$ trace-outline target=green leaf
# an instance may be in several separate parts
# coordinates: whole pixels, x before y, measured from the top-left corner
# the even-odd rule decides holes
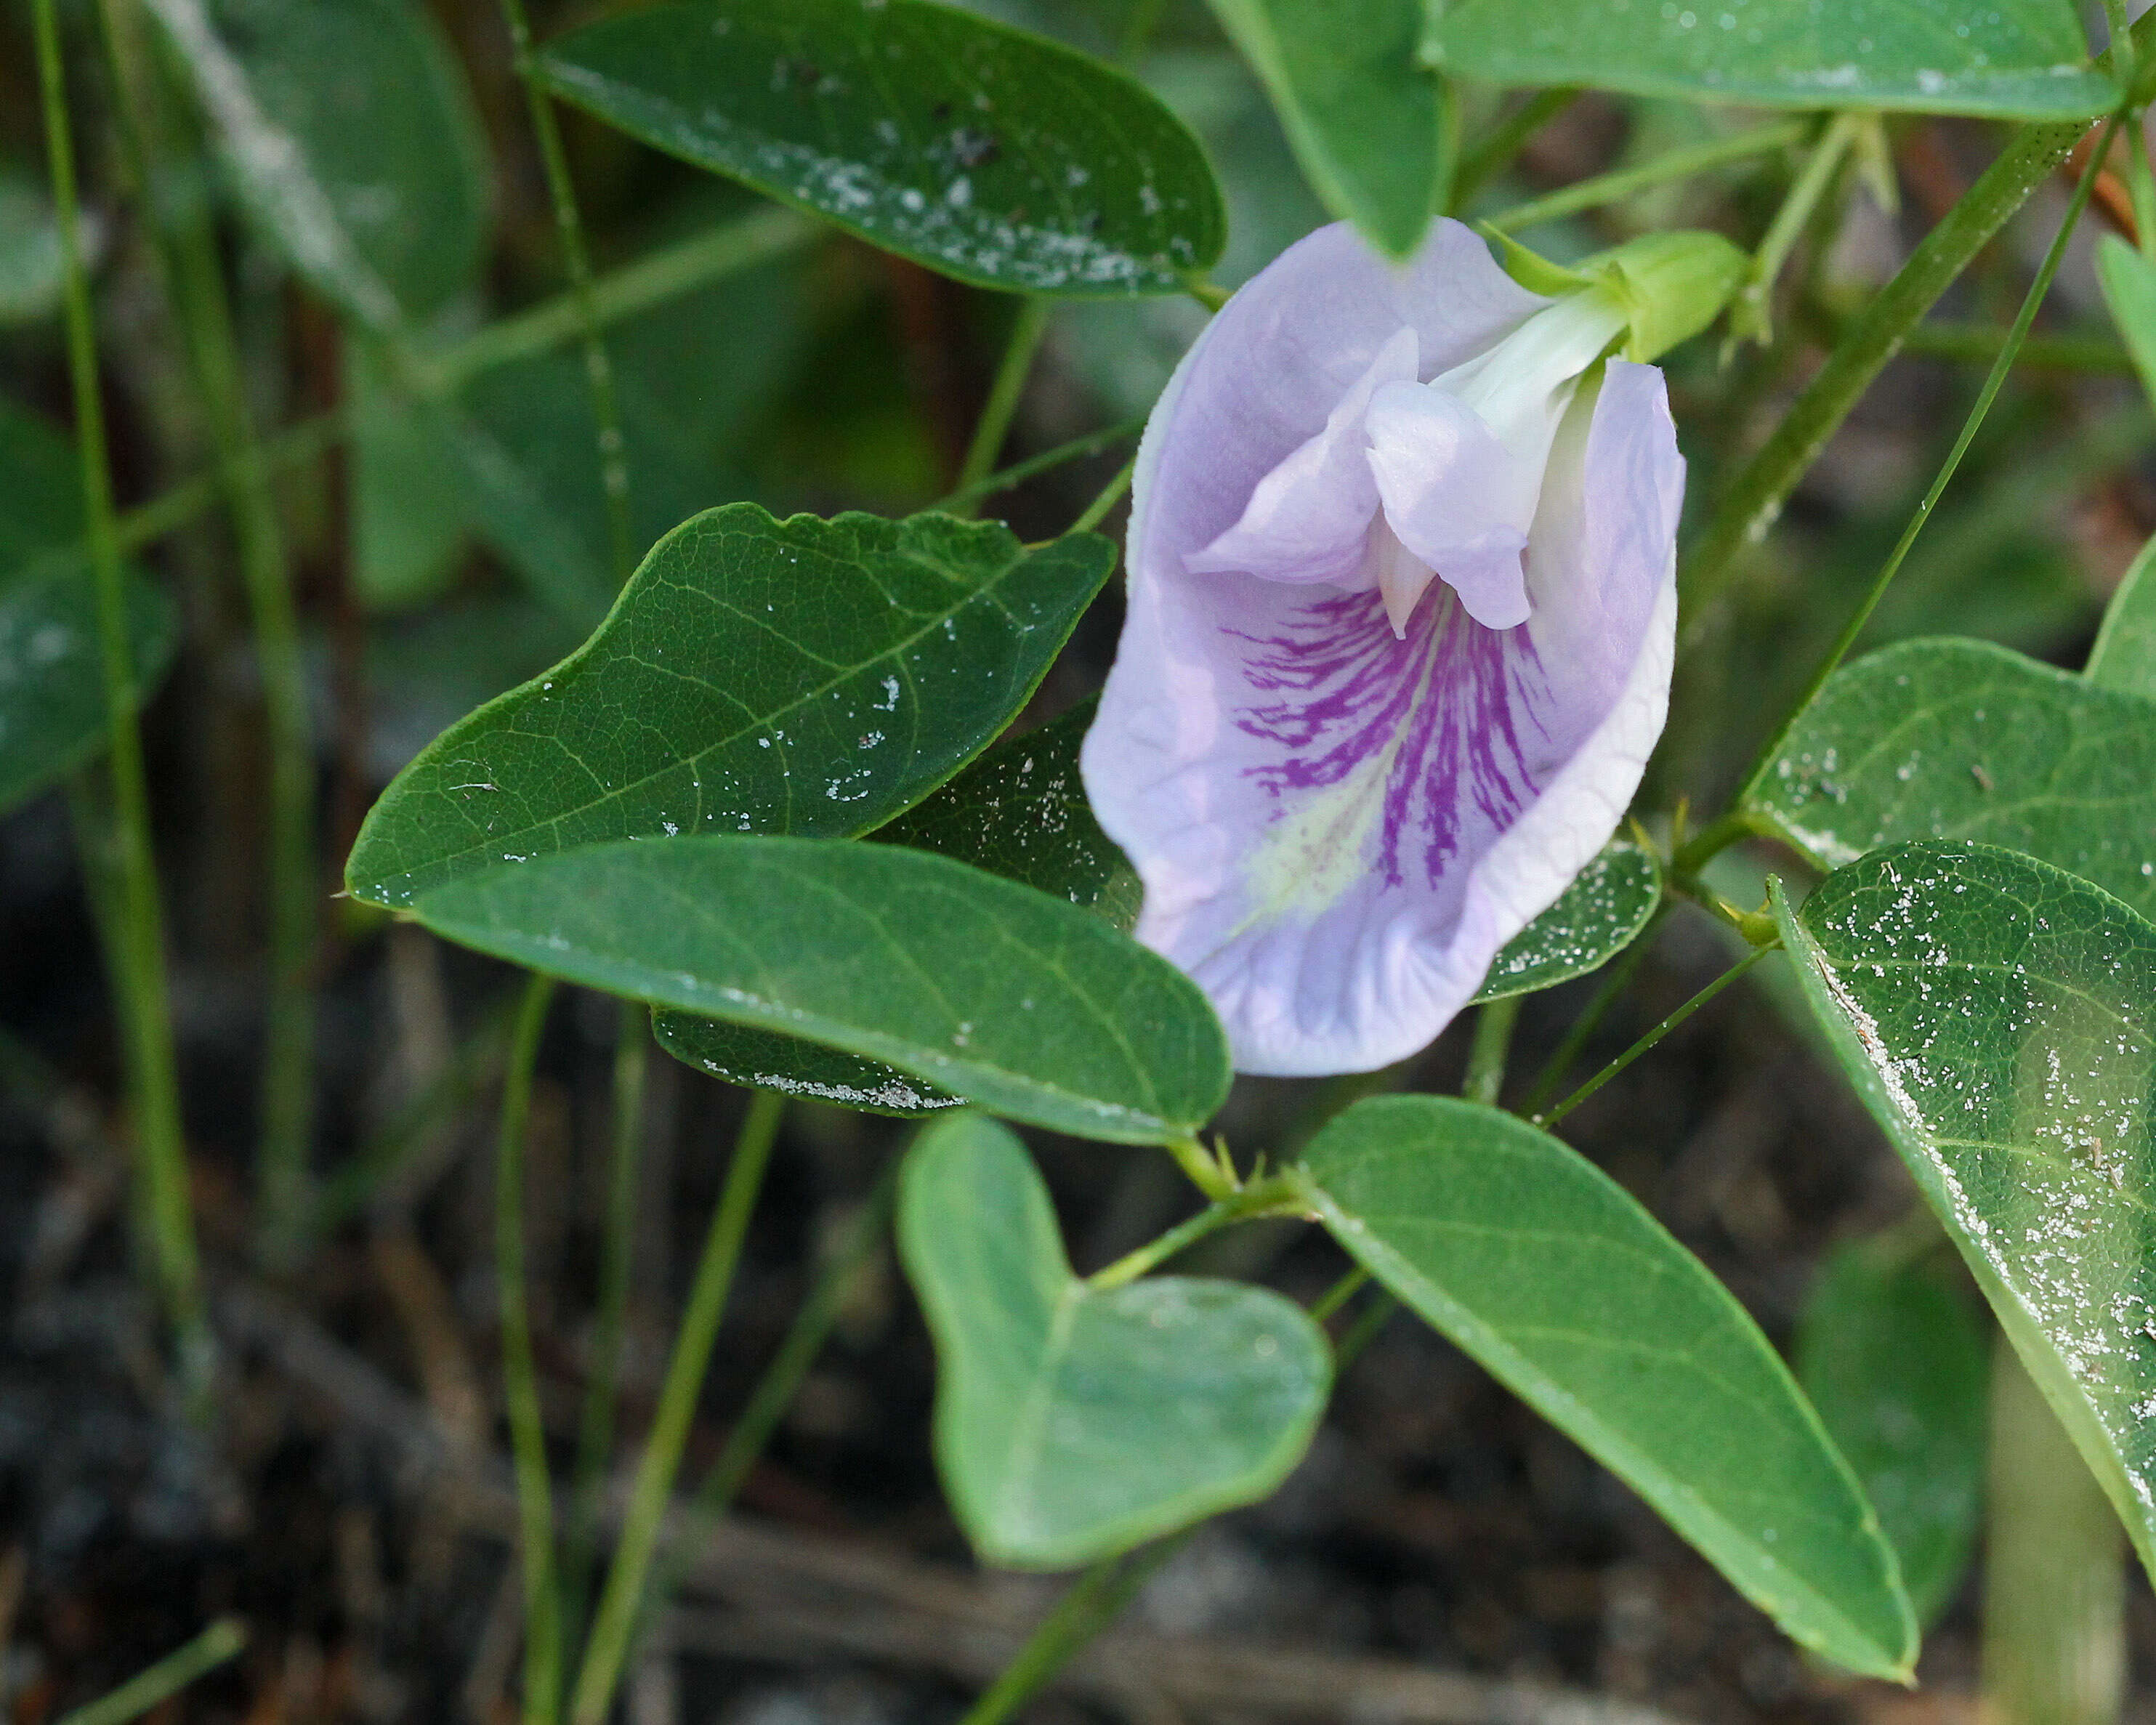
[[[2156,706],[1983,642],[1945,639],[1900,643],[1839,670],[1789,733],[1778,757],[1748,791],[1744,802],[1823,869],[1841,865],[1881,845],[1917,838],[1969,839],[2023,851],[2087,878],[2147,912],[2156,909]]]
[[[1559,899],[1498,952],[1475,1000],[1485,1001],[1540,990],[1594,971],[1630,945],[1640,933],[1661,900],[1661,866],[1653,853],[1627,839],[1613,841],[1589,863]]]
[[[2083,675],[2098,687],[2156,701],[2156,578],[2148,574],[2152,564],[2156,564],[2156,538],[2152,538],[2132,563],[2109,603]]]
[[[353,588],[363,607],[372,612],[408,610],[439,598],[451,581],[463,546],[467,511],[464,486],[454,461],[447,460],[432,421],[387,388],[380,365],[362,344],[351,346],[346,361],[352,422],[351,446],[351,549]]]
[[[2116,234],[2105,234],[2097,243],[2096,259],[2100,285],[2107,305],[2132,357],[2135,368],[2152,403],[2156,403],[2156,264]]]
[[[489,227],[490,172],[479,120],[453,52],[424,7],[401,0],[150,0],[217,128],[228,165],[249,211],[317,290],[365,325],[383,330],[423,318],[474,283]]]
[[[844,838],[875,827],[917,800],[985,745],[1022,706],[1113,564],[1114,547],[1097,535],[1075,535],[1027,552],[1004,526],[926,515],[896,523],[862,515],[777,521],[758,506],[740,503],[692,518],[654,547],[592,640],[552,670],[480,708],[441,736],[395,780],[367,817],[346,868],[355,895],[393,906],[463,873],[610,839],[752,830]]]
[[[1776,917],[1812,1005],[1850,1076],[1973,1271],[2024,1363],[2116,1506],[2146,1566],[2156,1569],[2156,1429],[2147,1412],[2156,1395],[2156,1256],[2149,1201],[2156,1186],[2151,1080],[2156,1080],[2156,927],[2099,888],[2042,862],[1986,845],[1922,842],[1881,851],[1828,876],[1796,916],[1778,890]]]
[[[1210,269],[1226,239],[1219,195],[1201,150],[1181,123],[1137,83],[1097,61],[1042,39],[926,0],[701,0],[652,8],[590,25],[553,43],[539,61],[557,92],[649,144],[834,221],[873,243],[962,280],[998,289],[1087,296],[1177,292],[1186,274]]]
[[[1224,28],[1261,76],[1305,175],[1332,213],[1352,221],[1381,249],[1404,259],[1416,249],[1441,196],[1441,95],[1436,80],[1415,57],[1424,14],[1421,0],[1211,0]]]
[[[1225,1039],[1197,987],[1164,961],[1081,910],[952,861],[901,848],[769,837],[685,838],[593,845],[457,880],[418,896],[412,910],[444,937],[586,985],[695,1014],[799,1036],[889,1065],[1018,1119],[1086,1137],[1129,1142],[1156,1142],[1190,1134],[1219,1106],[1229,1079]]]
[[[1680,100],[1806,108],[1864,108],[2066,120],[2100,114],[2117,100],[2116,87],[2087,66],[2087,42],[2069,0],[1996,0],[1979,10],[1957,0],[1837,0],[1828,5],[1793,5],[1786,0],[1545,0],[1525,11],[1512,0],[1471,0],[1434,13],[1426,50],[1451,72],[1507,85],[1578,85]]]
[[[660,1046],[675,1059],[724,1082],[880,1115],[907,1118],[936,1113],[960,1105],[963,1099],[933,1084],[877,1061],[758,1027],[728,1022],[660,1009],[652,1014],[653,1032]]]
[[[1097,1291],[1071,1274],[1045,1186],[1018,1138],[997,1123],[969,1113],[924,1129],[903,1164],[898,1225],[900,1248],[935,1338],[939,1372],[934,1428],[937,1457],[952,1510],[982,1558],[1005,1567],[1057,1568],[1089,1563],[1270,1493],[1302,1456],[1325,1404],[1332,1372],[1327,1339],[1303,1311],[1274,1293],[1238,1282],[1163,1276]]]
[[[1137,875],[1094,819],[1078,776],[1078,751],[1097,703],[1090,698],[1070,712],[1019,737],[1005,737],[926,800],[875,833],[874,839],[947,855],[1091,911],[1125,933],[1134,925],[1141,896]],[[956,1105],[957,1097],[887,1066],[790,1037],[678,1013],[660,1012],[653,1020],[658,1041],[675,1057],[725,1081],[809,1097],[871,1112],[908,1116],[936,1112]]]
[[[1363,1100],[1337,1117],[1310,1146],[1304,1165],[1314,1209],[1342,1245],[1388,1288],[1620,1477],[1799,1643],[1857,1672],[1903,1677],[1916,1652],[1916,1626],[1872,1509],[1779,1357],[1727,1289],[1615,1183],[1557,1139],[1511,1116],[1453,1099],[1401,1095]]]
[[[1872,1241],[1834,1250],[1823,1266],[1799,1320],[1796,1343],[1797,1373],[1828,1432],[1855,1468],[1896,1551],[1919,1624],[1930,1625],[1949,1605],[1969,1566],[1982,1497],[1988,1413],[1989,1358],[1985,1337],[1966,1301],[1936,1273],[1918,1263],[1887,1261]]]
[[[80,469],[69,442],[34,416],[0,398],[0,813],[18,806],[101,751],[108,736],[95,589],[83,549]],[[162,593],[131,570],[126,577],[128,619],[137,688],[145,697],[156,688],[171,660],[177,635],[173,608]]]
[[[1079,772],[1080,749],[1098,705],[1091,696],[1067,714],[1020,737],[1005,737],[930,798],[878,831],[875,838],[949,856],[1091,910],[1126,933],[1135,925],[1142,896],[1141,883],[1121,851],[1100,828],[1087,801]]]

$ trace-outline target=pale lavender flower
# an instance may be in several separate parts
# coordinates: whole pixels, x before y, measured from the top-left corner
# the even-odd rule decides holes
[[[1146,887],[1137,937],[1193,975],[1219,1011],[1242,1070],[1303,1076],[1373,1069],[1425,1045],[1476,992],[1497,950],[1558,896],[1622,819],[1666,716],[1676,610],[1673,541],[1684,476],[1658,369],[1604,356],[1627,331],[1626,295],[1594,285],[1548,300],[1516,285],[1468,228],[1443,221],[1410,264],[1390,265],[1340,224],[1294,245],[1228,303],[1185,357],[1152,417],[1137,459],[1128,542],[1129,619],[1083,758],[1088,795]]]

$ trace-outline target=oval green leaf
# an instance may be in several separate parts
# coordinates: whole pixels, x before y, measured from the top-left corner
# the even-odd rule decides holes
[[[1822,868],[1835,868],[1886,844],[1923,838],[1970,839],[2020,850],[2092,880],[2147,913],[2156,909],[2156,706],[1986,643],[1948,639],[1900,643],[1837,671],[1789,734],[1777,757],[1748,790],[1744,803]]]
[[[1093,818],[1079,778],[1077,754],[1097,703],[1090,698],[1070,712],[1019,737],[1003,737],[928,798],[875,833],[873,839],[952,857],[1093,911],[1126,933],[1134,925],[1141,896],[1137,875]],[[675,1057],[723,1081],[819,1100],[866,1111],[902,1116],[934,1113],[956,1105],[957,1097],[894,1069],[799,1040],[675,1012],[660,1012],[653,1020],[658,1041]]]
[[[970,1541],[983,1560],[1011,1568],[1060,1568],[1091,1562],[1270,1493],[1302,1456],[1326,1403],[1332,1372],[1326,1337],[1301,1309],[1272,1292],[1241,1283],[1178,1276],[1152,1277],[1099,1291],[1071,1274],[1045,1186],[1019,1139],[993,1122],[968,1113],[924,1129],[902,1168],[898,1230],[901,1251],[935,1338],[938,1363],[934,1445],[948,1499]]]
[[[654,1040],[672,1057],[724,1082],[875,1114],[901,1117],[930,1115],[961,1105],[963,1100],[940,1087],[881,1063],[771,1030],[661,1009],[651,1014]]]
[[[1778,890],[1775,914],[1814,1011],[1845,1070],[1976,1276],[2020,1357],[2115,1504],[2145,1564],[2156,1574],[2156,928],[2107,892],[2047,864],[1986,845],[1921,842],[1883,850],[1829,875],[1796,916]]]
[[[1384,1286],[1620,1477],[1798,1642],[1859,1673],[1905,1677],[1916,1653],[1916,1626],[1874,1512],[1779,1358],[1727,1289],[1620,1187],[1562,1142],[1516,1117],[1454,1099],[1403,1096],[1365,1099],[1337,1118],[1312,1142],[1303,1163],[1313,1208],[1342,1245]]]
[[[0,813],[13,809],[61,778],[105,747],[107,722],[95,592],[81,542],[80,471],[69,441],[33,415],[0,398]],[[176,640],[174,609],[162,591],[130,571],[126,577],[128,624],[138,691],[153,692],[171,660]]]
[[[1110,296],[1179,291],[1184,277],[1217,261],[1227,233],[1221,198],[1200,147],[1178,120],[1136,81],[1091,58],[1042,39],[927,0],[697,0],[652,8],[589,25],[549,45],[539,69],[557,92],[650,145],[829,218],[875,244],[963,280],[995,288],[1065,295]]]
[[[1081,748],[1098,705],[1091,696],[1065,715],[1021,736],[1002,738],[939,790],[875,834],[875,839],[947,855],[1091,911],[1125,933],[1135,927],[1142,891],[1134,870],[1099,825],[1086,798],[1078,768]]]
[[[1229,1076],[1225,1038],[1200,991],[1180,972],[1086,912],[947,859],[898,848],[778,837],[684,838],[593,845],[457,880],[418,896],[411,909],[446,938],[580,983],[697,1014],[810,1040],[897,1068],[1014,1118],[1086,1137],[1129,1142],[1159,1142],[1194,1132],[1224,1098]]]
[[[489,227],[490,171],[480,121],[454,55],[429,13],[411,0],[147,0],[192,78],[249,213],[316,290],[365,325],[383,330],[424,317],[475,282]]]
[[[1934,1623],[1958,1592],[1972,1557],[1984,1485],[1989,1369],[1986,1338],[1969,1302],[1935,1271],[1919,1262],[1891,1262],[1880,1251],[1880,1241],[1836,1249],[1824,1263],[1799,1319],[1795,1348],[1798,1376],[1828,1432],[1852,1465],[1892,1545],[1920,1625]]]
[[[2087,44],[2070,0],[1998,0],[1978,8],[1958,0],[1836,0],[1831,4],[1798,5],[1779,0],[1545,0],[1525,11],[1512,0],[1471,0],[1434,13],[1425,49],[1451,72],[1508,85],[1578,85],[1676,100],[1816,109],[1850,107],[2059,120],[2095,116],[2118,100],[2116,86],[2089,67]]]
[[[925,794],[988,743],[1023,705],[1113,564],[1113,544],[1093,534],[1074,535],[1027,552],[1004,526],[925,515],[896,523],[863,515],[776,520],[758,506],[740,503],[696,516],[654,546],[593,639],[558,666],[480,708],[439,737],[393,783],[367,819],[346,868],[356,896],[394,906],[459,875],[608,839],[717,832],[848,837],[880,824]]]
[[[1425,12],[1421,0],[1211,0],[1215,15],[1264,82],[1303,174],[1332,213],[1351,221],[1378,248],[1399,259],[1414,252],[1442,196],[1441,90],[1416,54]]]
[[[1661,900],[1661,865],[1651,851],[1622,838],[1605,846],[1553,905],[1499,952],[1474,999],[1486,1001],[1542,990],[1596,970],[1637,938]]]

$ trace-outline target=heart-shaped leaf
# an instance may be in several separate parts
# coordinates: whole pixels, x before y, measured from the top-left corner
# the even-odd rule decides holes
[[[317,290],[364,324],[382,330],[423,318],[472,284],[480,260],[489,220],[490,172],[481,127],[454,56],[425,8],[409,0],[147,0],[193,80],[249,213]]]
[[[1019,1141],[996,1122],[966,1113],[924,1129],[903,1166],[898,1227],[901,1253],[936,1341],[939,1374],[934,1426],[938,1464],[953,1511],[983,1559],[1007,1567],[1055,1568],[1084,1564],[1270,1493],[1301,1457],[1325,1404],[1332,1371],[1327,1343],[1305,1312],[1270,1291],[1236,1282],[1164,1276],[1096,1290],[1071,1274],[1045,1187]]]
[[[1325,1127],[1307,1150],[1303,1168],[1312,1208],[1341,1245],[1389,1289],[1620,1477],[1799,1642],[1860,1673],[1905,1677],[1916,1651],[1916,1625],[1872,1508],[1777,1354],[1727,1289],[1613,1180],[1554,1137],[1510,1115],[1453,1099],[1401,1095],[1363,1100]]]
[[[39,419],[0,398],[0,813],[18,806],[101,750],[108,734],[96,598],[83,546],[80,469],[69,441]],[[125,592],[137,691],[146,697],[162,679],[176,642],[174,611],[163,593],[129,571]]]
[[[1887,1260],[1875,1241],[1835,1250],[1823,1264],[1799,1320],[1796,1344],[1797,1375],[1830,1435],[1853,1466],[1894,1548],[1920,1625],[1936,1621],[1956,1594],[1971,1562],[1984,1482],[1989,1369],[1987,1342],[1969,1301],[1927,1264]]]
[[[1177,292],[1188,273],[1210,269],[1225,244],[1225,213],[1203,151],[1183,125],[1141,85],[1089,56],[949,6],[910,0],[696,0],[644,9],[586,26],[548,46],[539,65],[557,92],[649,144],[834,221],[875,244],[964,280],[1005,290],[1092,296]]]
[[[442,735],[394,781],[367,817],[346,868],[356,896],[391,906],[471,871],[605,839],[716,832],[848,837],[879,825],[919,798],[987,744],[1021,707],[1114,562],[1113,544],[1095,535],[1073,535],[1028,552],[1004,526],[927,515],[894,523],[864,515],[778,520],[744,503],[692,518],[654,547],[593,639],[556,668],[481,708]]]
[[[1416,59],[1424,19],[1422,0],[1211,0],[1215,15],[1263,80],[1305,176],[1333,214],[1353,221],[1378,247],[1400,259],[1416,249],[1440,198],[1442,92],[1432,74]]]
[[[1469,0],[1432,11],[1427,51],[1455,74],[1510,85],[1579,85],[1678,100],[1808,108],[1851,107],[2071,120],[2103,113],[2118,97],[2111,81],[2087,68],[2087,45],[2070,0],[1994,0],[1979,9],[1955,0],[1837,0],[1830,5],[1798,5],[1779,0],[1686,0],[1683,6],[1640,0],[1543,0],[1525,10],[1512,0]]]
[[[1082,1136],[1133,1143],[1162,1142],[1193,1133],[1224,1099],[1230,1077],[1224,1036],[1201,993],[1182,973],[1086,911],[956,862],[900,847],[767,837],[685,837],[588,846],[455,880],[416,897],[413,913],[444,937],[578,983],[696,1014],[802,1037],[890,1065],[1013,1117]]]
[[[1791,731],[1777,757],[1746,792],[1745,803],[1823,868],[1835,868],[1885,844],[1921,838],[1969,839],[2023,851],[2095,881],[2146,912],[2156,910],[2156,706],[1982,642],[1948,639],[1900,643],[1839,670]]]
[[[1499,952],[1474,999],[1485,1001],[1541,990],[1596,970],[1638,937],[1661,901],[1663,884],[1660,863],[1653,853],[1630,840],[1614,839],[1588,865],[1560,898]]]
[[[1776,917],[1811,1004],[1849,1076],[1974,1273],[2023,1362],[2118,1508],[2147,1567],[2156,1568],[2156,1230],[2151,1223],[2156,1159],[2156,928],[2109,894],[2046,864],[1991,846],[1928,842],[1886,849],[1828,876],[1796,915],[1777,891]]]

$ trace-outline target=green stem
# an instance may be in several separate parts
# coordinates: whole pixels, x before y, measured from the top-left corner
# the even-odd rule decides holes
[[[502,13],[511,39],[515,67],[524,88],[530,119],[537,141],[562,248],[596,422],[598,454],[607,507],[610,547],[617,583],[626,581],[634,565],[634,530],[629,508],[629,479],[623,427],[611,359],[602,336],[589,259],[572,179],[551,99],[535,74],[530,26],[522,0],[500,0]]]
[[[1789,253],[1831,184],[1866,120],[1863,115],[1845,111],[1835,116],[1813,147],[1755,252],[1744,282],[1729,308],[1731,339],[1749,336],[1765,343],[1770,337],[1769,297]]]
[[[1131,485],[1136,464],[1134,459],[1126,464],[1065,531],[1073,533],[1091,531],[1107,516]]]
[[[320,879],[316,849],[315,757],[304,651],[295,606],[291,565],[270,475],[251,456],[255,440],[223,263],[207,203],[187,198],[179,225],[157,229],[169,293],[180,319],[215,454],[215,477],[230,515],[264,700],[264,741],[269,763],[268,970],[259,1096],[257,1255],[265,1268],[286,1272],[295,1266],[306,1234],[311,1206],[309,1158],[315,1113],[315,996]],[[162,189],[189,154],[177,141],[169,96],[143,44],[129,0],[105,0],[101,11],[127,129],[140,158],[140,182],[153,210],[168,205]]]
[[[704,1380],[747,1225],[784,1111],[784,1099],[773,1092],[753,1092],[697,1267],[651,1430],[639,1465],[620,1537],[577,1679],[570,1711],[573,1725],[603,1725],[627,1656],[662,1522]]]
[[[1489,1002],[1479,1007],[1462,1094],[1466,1100],[1490,1106],[1496,1106],[1504,1079],[1508,1053],[1523,998],[1516,994]]]
[[[150,1222],[162,1302],[175,1331],[185,1397],[200,1412],[213,1370],[213,1344],[204,1314],[188,1187],[174,1045],[167,1008],[162,917],[150,828],[148,792],[136,711],[140,696],[128,631],[124,583],[100,397],[95,334],[82,242],[74,160],[54,0],[33,0],[36,53],[52,187],[64,259],[66,336],[87,540],[95,589],[107,735],[117,924],[106,948],[125,1048],[143,1210]]]
[[[1948,455],[1872,584],[1810,679],[1793,707],[1763,746],[1744,778],[1738,801],[1746,801],[1773,766],[1790,732],[1857,639],[1926,524],[1976,435],[2010,371],[2020,341],[2025,338],[2064,259],[2079,218],[2087,204],[2117,123],[2107,124],[2077,182],[2073,197],[1996,359]]]
[[[1529,1117],[1547,1101],[1577,1060],[1599,1024],[1640,968],[1664,920],[1670,915],[1671,905],[1666,896],[1627,950],[1611,965],[1589,1004],[1537,1076],[1517,1105],[1517,1112]]]
[[[1987,1725],[2113,1725],[2120,1716],[2127,1666],[2124,1624],[2124,1538],[2111,1503],[2002,1333],[1994,1346],[1990,1419],[1984,1600],[1981,1654],[1982,1710]]]
[[[656,1618],[677,1588],[689,1562],[726,1512],[782,1419],[840,1315],[848,1291],[887,1233],[895,1203],[901,1159],[894,1157],[821,1272],[693,1497],[681,1539],[654,1580],[640,1616],[646,1623]]]
[[[59,1717],[56,1725],[126,1725],[242,1651],[249,1638],[244,1626],[237,1619],[228,1617],[215,1621],[195,1637],[106,1695]]]
[[[1578,88],[1566,86],[1540,90],[1499,122],[1477,147],[1462,157],[1453,176],[1445,205],[1447,213],[1457,215],[1490,179],[1507,167],[1529,138],[1570,106],[1582,93]]]
[[[1286,1176],[1275,1176],[1251,1183],[1232,1195],[1218,1199],[1199,1213],[1087,1278],[1087,1286],[1096,1291],[1111,1290],[1133,1281],[1222,1227],[1259,1214],[1301,1214],[1301,1189]]]
[[[962,501],[955,512],[971,515],[970,499],[981,490],[1004,443],[1053,310],[1054,301],[1044,295],[1024,299],[1017,315],[960,470],[953,495]]]
[[[1070,440],[991,475],[971,485],[949,493],[927,506],[928,511],[957,512],[959,509],[1013,488],[1034,476],[1142,434],[1147,415],[1139,415],[1113,426]]]
[[[618,1035],[613,1068],[611,1152],[595,1325],[581,1414],[571,1497],[572,1518],[563,1558],[565,1623],[572,1627],[581,1622],[597,1542],[600,1493],[613,1446],[619,1400],[619,1377],[631,1288],[644,1117],[643,1103],[650,1050],[648,1009],[639,1002],[618,1001]]]
[[[999,1725],[1049,1681],[1070,1659],[1112,1621],[1151,1577],[1190,1538],[1192,1528],[1124,1554],[1099,1561],[1085,1571],[1035,1629],[996,1680],[962,1717],[958,1725]]]
[[[2016,362],[2030,367],[2128,376],[2134,375],[2134,364],[2122,343],[2107,336],[2030,336],[2022,342]],[[1909,354],[1964,362],[1989,362],[1999,352],[2008,331],[1986,325],[1941,321],[1922,324],[1908,334],[1903,350]]]
[[[1547,1129],[1554,1126],[1726,989],[1778,947],[1757,947],[1735,966],[1694,995],[1558,1105],[1545,1112],[1532,1117],[1532,1124]]]
[[[1721,596],[1745,547],[1763,540],[1789,494],[1866,389],[1953,280],[2072,149],[2086,128],[2070,123],[2029,123],[2016,129],[2006,148],[1917,246],[1898,273],[1868,304],[1768,438],[1725,491],[1682,562],[1680,600],[1691,630]]]
[[[1310,1309],[1310,1315],[1313,1322],[1323,1324],[1370,1281],[1368,1271],[1358,1266],[1343,1274]]]
[[[520,1540],[526,1615],[523,1715],[526,1725],[552,1725],[560,1713],[562,1624],[554,1564],[554,1522],[546,1441],[529,1317],[524,1244],[525,1141],[536,1053],[556,984],[548,978],[533,974],[526,985],[511,1039],[501,1101],[497,1153],[495,1249],[506,1404],[511,1438],[520,1514]]]
[[[1591,177],[1556,192],[1499,212],[1486,218],[1483,224],[1501,233],[1512,233],[1623,199],[1635,193],[1697,173],[1790,146],[1803,141],[1811,128],[1810,121],[1797,119],[1774,122],[1723,138],[1674,150],[1643,164]]]

